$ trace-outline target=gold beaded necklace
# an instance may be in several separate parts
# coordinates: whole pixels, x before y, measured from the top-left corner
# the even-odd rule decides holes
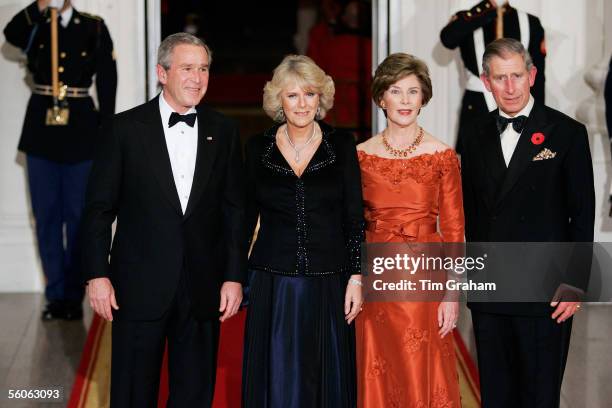
[[[424,132],[422,127],[420,127],[416,138],[407,148],[403,149],[396,149],[391,146],[386,138],[385,131],[383,131],[382,136],[382,142],[385,149],[390,154],[395,157],[406,157],[414,152],[423,139]]]

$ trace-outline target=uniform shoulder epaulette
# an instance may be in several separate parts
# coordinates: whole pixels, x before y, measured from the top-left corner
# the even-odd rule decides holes
[[[487,2],[480,3],[469,10],[459,12],[465,21],[469,21],[473,19],[482,17],[486,14],[494,11],[496,7],[493,7],[489,1],[485,1]],[[510,6],[505,6],[508,7]]]
[[[79,11],[79,15],[80,14],[84,17],[85,17],[99,21],[103,21],[102,17],[101,17],[97,15],[92,14],[85,12]]]

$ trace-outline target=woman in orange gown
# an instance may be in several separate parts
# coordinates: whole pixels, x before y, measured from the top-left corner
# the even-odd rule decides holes
[[[376,70],[372,86],[374,102],[386,112],[387,128],[357,147],[361,171],[366,223],[366,242],[462,242],[464,238],[464,221],[459,163],[454,151],[423,130],[416,122],[419,112],[432,96],[431,80],[425,63],[408,54],[396,53],[386,58]],[[358,407],[457,408],[461,406],[454,350],[451,333],[456,324],[459,304],[455,301],[372,302],[365,305],[357,323]]]

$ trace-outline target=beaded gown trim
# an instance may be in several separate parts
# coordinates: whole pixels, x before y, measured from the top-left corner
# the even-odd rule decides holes
[[[315,276],[342,273],[359,274],[361,266],[361,246],[365,236],[365,222],[353,222],[349,225],[344,225],[348,262],[346,266],[339,271],[311,272],[308,250],[308,225],[305,210],[305,199],[304,176],[336,163],[336,153],[327,138],[331,132],[327,132],[322,129],[323,137],[321,143],[324,155],[317,157],[317,151],[304,171],[301,177],[298,177],[288,163],[276,163],[271,160],[273,150],[276,144],[275,138],[271,136],[271,141],[262,154],[262,163],[264,167],[286,176],[295,178],[296,229],[297,245],[295,271],[278,271],[261,265],[251,265],[252,268],[274,273],[293,276]],[[275,134],[270,131],[269,135]]]

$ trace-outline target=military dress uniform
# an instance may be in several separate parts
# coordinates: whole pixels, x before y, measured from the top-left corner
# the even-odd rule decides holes
[[[460,154],[464,137],[468,137],[468,124],[496,108],[495,102],[492,96],[485,88],[479,77],[482,72],[482,59],[486,45],[496,39],[496,29],[497,13],[496,8],[488,1],[482,1],[471,9],[457,12],[442,30],[440,36],[442,44],[449,49],[459,48],[466,72],[467,79],[465,92],[462,101],[456,149]],[[538,71],[534,85],[531,89],[532,96],[540,103],[544,104],[545,64],[545,58],[546,54],[544,29],[537,17],[514,8],[507,4],[504,6],[503,23],[503,37],[518,39],[529,52]]]
[[[49,10],[40,11],[35,1],[15,16],[4,29],[6,40],[24,51],[27,56],[27,65],[34,83],[28,104],[18,149],[26,154],[29,186],[33,213],[35,218],[39,252],[47,282],[45,292],[48,304],[42,315],[43,320],[58,318],[81,318],[83,290],[77,257],[78,249],[76,237],[84,200],[85,189],[93,155],[93,140],[102,118],[114,114],[117,78],[112,39],[102,18],[70,8],[59,15],[58,34],[60,103],[69,109],[68,124],[61,126],[46,124],[47,110],[53,106],[51,79],[51,35]],[[96,108],[88,91],[95,77],[99,109]]]

